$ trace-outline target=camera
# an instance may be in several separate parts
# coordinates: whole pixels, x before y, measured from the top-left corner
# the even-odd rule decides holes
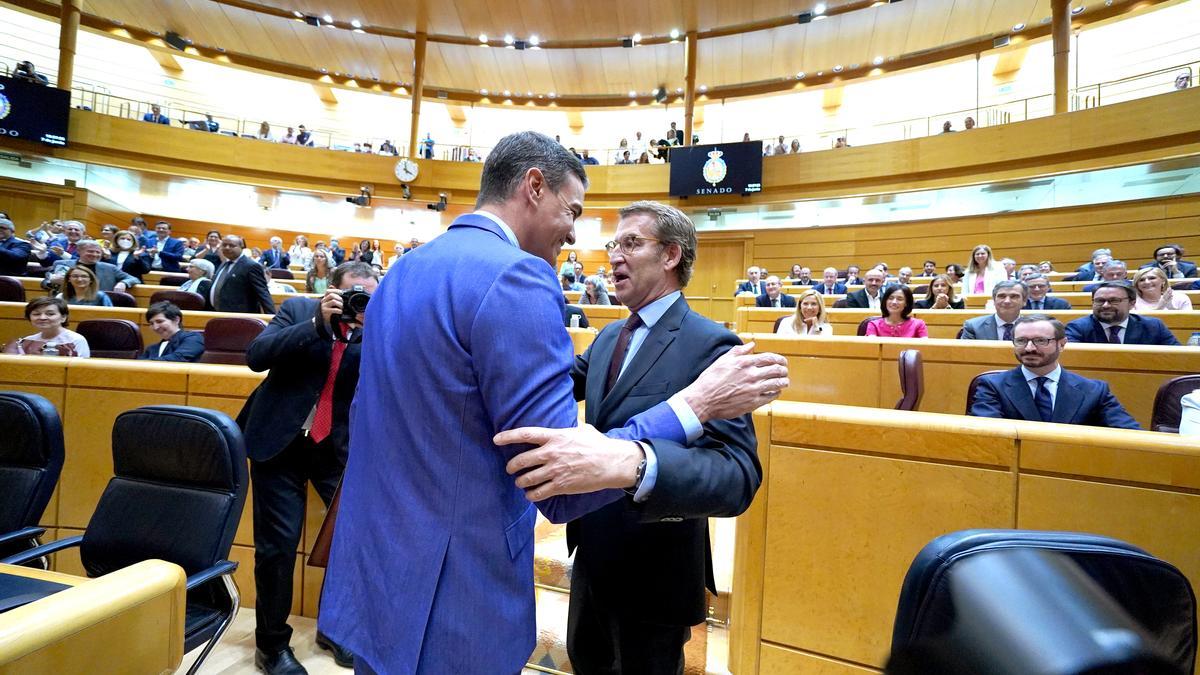
[[[362,285],[355,285],[349,289],[342,291],[343,309],[342,314],[342,318],[347,321],[356,321],[358,314],[365,312],[370,299],[370,295]]]

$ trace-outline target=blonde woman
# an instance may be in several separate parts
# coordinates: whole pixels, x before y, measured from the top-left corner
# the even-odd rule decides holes
[[[965,302],[960,298],[956,298],[953,281],[948,275],[938,275],[930,283],[926,298],[915,301],[914,307],[918,309],[965,309]]]
[[[1189,297],[1182,293],[1174,293],[1170,287],[1166,276],[1162,269],[1157,267],[1151,267],[1139,270],[1133,279],[1133,286],[1136,294],[1136,298],[1133,310],[1137,312],[1161,310],[1192,310],[1193,306]]]
[[[63,292],[56,296],[66,301],[68,305],[100,306],[111,307],[112,303],[106,294],[100,291],[98,280],[94,272],[90,269],[81,265],[76,265],[66,270]]]
[[[792,335],[816,337],[828,337],[834,334],[833,326],[828,320],[821,294],[815,290],[809,289],[799,295],[796,311],[791,320],[781,321],[776,333],[782,335]]]
[[[313,253],[311,266],[306,275],[306,292],[323,294],[329,287],[331,281],[332,269],[328,252],[322,248],[318,248]]]
[[[310,268],[313,252],[309,247],[307,238],[303,235],[297,235],[294,240],[293,244],[288,251],[291,262],[300,263],[306,271]]]
[[[990,295],[995,284],[1007,279],[1007,273],[1002,265],[996,260],[990,247],[984,244],[980,244],[973,249],[963,282],[963,294]]]

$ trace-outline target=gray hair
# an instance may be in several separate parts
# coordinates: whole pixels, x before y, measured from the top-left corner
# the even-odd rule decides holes
[[[591,283],[596,290],[596,295],[598,299],[601,298],[608,299],[608,295],[605,278],[598,274],[596,275],[585,277],[585,283]]]
[[[588,180],[580,159],[549,137],[533,131],[523,131],[503,137],[492,150],[483,166],[481,182],[476,204],[476,209],[486,204],[500,203],[509,199],[528,171],[533,168],[541,169],[550,190],[558,190],[566,181],[569,175],[575,175],[586,189]]]
[[[1111,259],[1107,266],[1112,267],[1119,267],[1123,268],[1128,269],[1128,266],[1126,262],[1121,260]]]
[[[6,218],[0,218],[0,226],[10,230],[15,230],[15,226],[13,222]]]
[[[676,208],[653,201],[644,200],[633,203],[619,210],[619,218],[623,219],[628,216],[638,214],[647,214],[655,219],[655,234],[661,245],[666,246],[673,244],[680,248],[681,258],[675,270],[680,287],[686,287],[692,276],[698,246],[695,225],[683,212]]]
[[[1107,248],[1100,248],[1093,251],[1091,257],[1093,261],[1097,258],[1103,255],[1112,256],[1111,249]]]
[[[190,266],[200,269],[204,273],[204,277],[211,279],[215,271],[214,265],[208,260],[201,258],[193,258],[190,262]]]
[[[91,239],[80,239],[76,244],[77,249],[85,247],[91,247],[102,248],[101,244],[95,240]]]
[[[1054,335],[1056,340],[1062,340],[1065,336],[1065,326],[1061,321],[1049,315],[1037,313],[1038,314],[1023,314],[1013,322],[1014,331],[1015,333],[1015,327],[1026,323],[1043,322],[1051,323],[1054,328]]]
[[[1023,298],[1028,298],[1029,294],[1028,287],[1023,281],[1015,280],[1005,280],[996,283],[992,291],[993,300],[999,291],[1011,288],[1016,288],[1020,290]]]

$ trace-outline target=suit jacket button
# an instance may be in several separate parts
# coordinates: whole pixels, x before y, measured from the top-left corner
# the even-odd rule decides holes
[[[679,517],[665,517],[661,519],[661,522],[682,522],[683,518]]]

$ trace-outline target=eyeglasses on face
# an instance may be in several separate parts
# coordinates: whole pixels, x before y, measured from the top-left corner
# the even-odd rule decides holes
[[[640,242],[649,242],[662,243],[658,239],[633,235],[628,235],[619,241],[615,240],[607,242],[604,246],[606,251],[610,252],[619,247],[622,253],[627,254],[631,254],[641,246]]]
[[[1111,305],[1116,306],[1128,302],[1128,298],[1124,297],[1120,297],[1118,298],[1093,298],[1092,303],[1095,306]]]
[[[1033,338],[1021,338],[1014,338],[1013,342],[1016,347],[1025,348],[1028,344],[1032,343],[1038,348],[1044,348],[1057,341],[1052,338],[1039,337]]]

